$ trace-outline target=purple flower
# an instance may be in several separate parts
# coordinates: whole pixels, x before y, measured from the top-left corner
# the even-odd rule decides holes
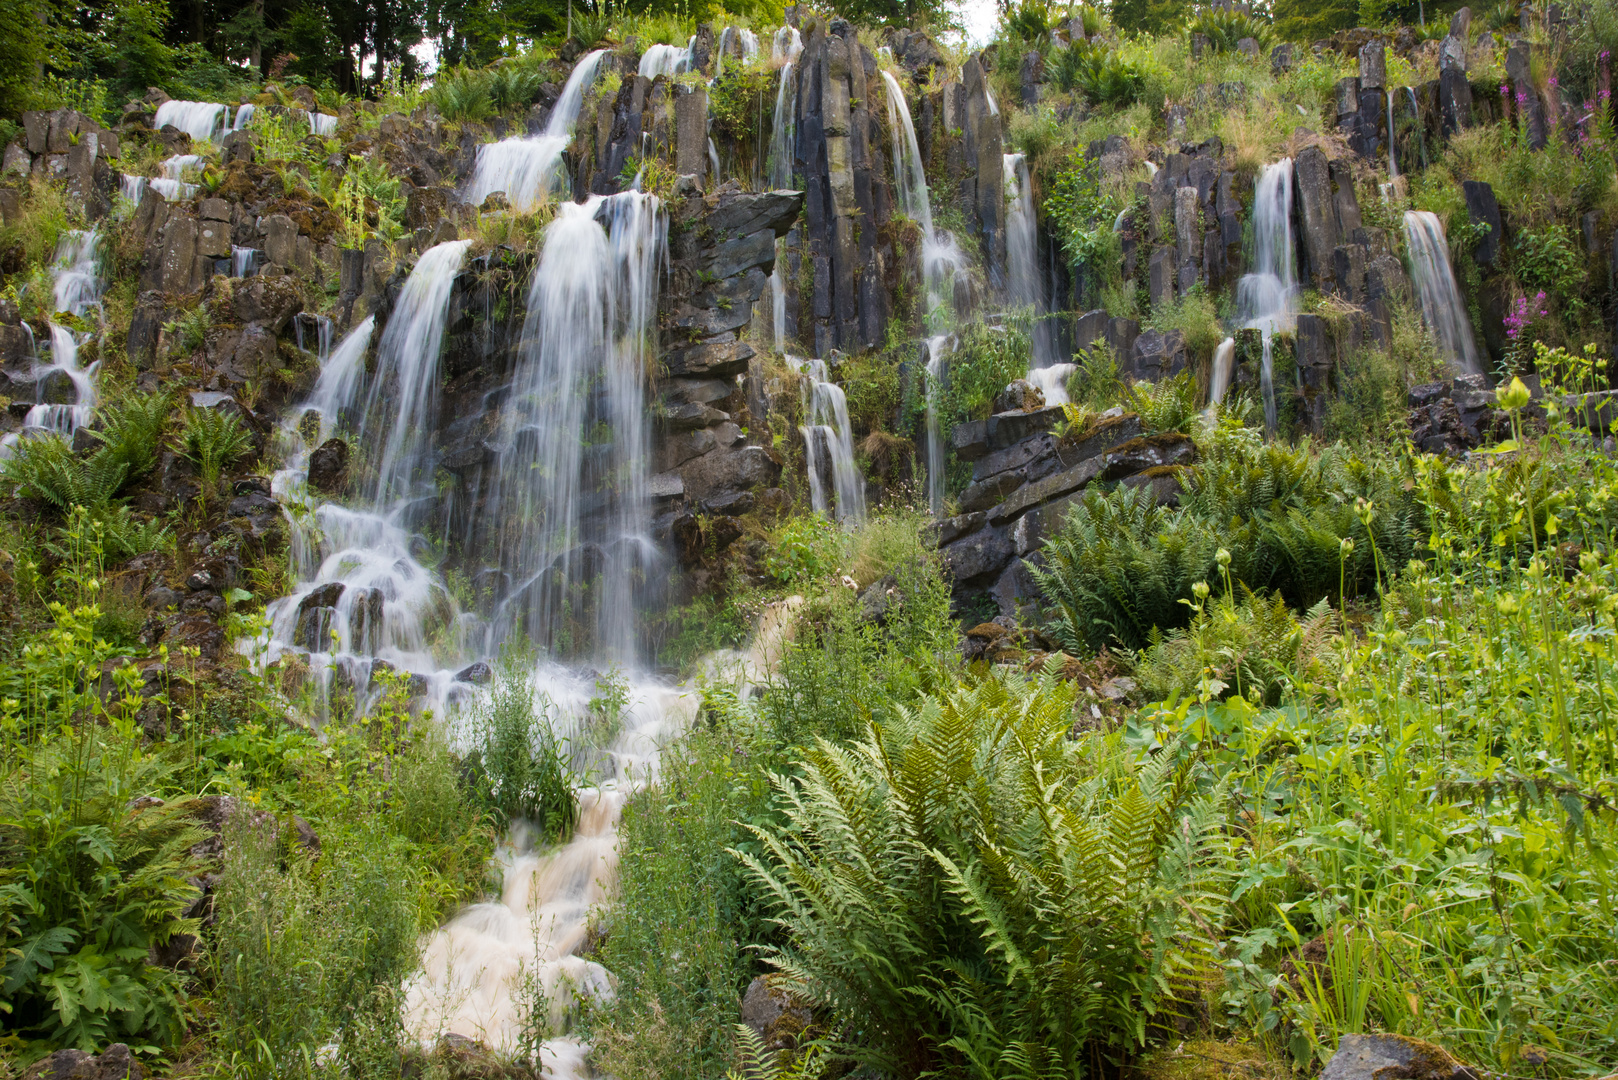
[[[1611,96],[1611,89],[1604,89],[1599,92],[1599,97],[1602,102],[1606,102],[1610,100]]]
[[[1509,98],[1510,94],[1510,89],[1508,84],[1502,83],[1499,88],[1501,96],[1504,98]]]
[[[1556,88],[1559,84],[1558,78],[1554,75],[1549,78],[1548,84],[1552,88]]]
[[[1527,94],[1520,92],[1515,95],[1515,101],[1519,107],[1525,106],[1527,102]]]
[[[1604,50],[1599,53],[1598,59],[1604,61],[1610,58],[1610,51]]]

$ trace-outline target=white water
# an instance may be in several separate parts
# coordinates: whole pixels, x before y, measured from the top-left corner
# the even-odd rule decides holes
[[[148,185],[148,179],[143,176],[125,173],[121,177],[120,193],[122,197],[134,203],[139,203]]]
[[[241,106],[236,112],[233,125],[233,130],[244,130],[251,121],[255,111],[255,106],[250,103]]]
[[[1229,387],[1233,371],[1235,343],[1234,338],[1228,336],[1216,347],[1212,359],[1207,415],[1211,417],[1215,416],[1217,406],[1222,400]]]
[[[236,278],[246,277],[255,267],[259,249],[232,245],[232,276]]]
[[[646,486],[649,433],[643,382],[652,362],[648,342],[655,331],[659,277],[667,260],[667,220],[657,197],[634,191],[558,206],[528,295],[527,316],[499,438],[502,449],[495,484],[495,515],[520,524],[492,535],[491,543],[513,587],[497,610],[495,632],[501,639],[519,631],[559,653],[590,645],[599,657],[630,665],[636,654],[636,598],[656,564]]]
[[[930,195],[912,119],[903,90],[891,72],[881,71],[887,91],[889,128],[892,137],[895,181],[902,213],[920,225],[922,232],[921,258],[926,296],[926,323],[936,331],[948,330],[952,321],[954,275],[966,267],[966,261],[951,234],[935,230],[930,202]]]
[[[851,429],[845,394],[841,387],[830,381],[824,360],[786,356],[787,363],[800,374],[800,391],[804,422],[799,429],[804,441],[812,508],[849,527],[864,521],[866,513],[863,479],[854,460]],[[821,460],[829,466],[832,489],[828,494]],[[827,494],[835,495],[835,513],[831,506]]]
[[[1296,326],[1297,294],[1296,259],[1291,220],[1293,159],[1286,158],[1265,167],[1256,181],[1252,216],[1254,270],[1240,279],[1237,289],[1237,320],[1240,325],[1260,330],[1262,342],[1261,388],[1267,432],[1273,432],[1278,418],[1273,384],[1272,341],[1275,331],[1290,331]]]
[[[783,25],[772,38],[772,59],[781,64],[773,116],[767,172],[768,187],[776,190],[792,188],[797,97],[797,75],[796,62],[803,49],[801,38],[795,28]],[[776,260],[770,276],[772,328],[775,349],[779,352],[786,348],[786,295],[782,269],[785,258],[785,238],[776,241]]]
[[[1040,390],[1047,406],[1063,405],[1071,402],[1067,391],[1067,382],[1076,370],[1076,365],[1071,363],[1059,363],[1030,370],[1026,378],[1029,383]]]
[[[1013,306],[1031,309],[1033,321],[1030,333],[1034,369],[1046,368],[1060,360],[1054,326],[1045,317],[1049,312],[1044,276],[1040,271],[1038,252],[1036,213],[1031,182],[1024,155],[1014,153],[1003,155],[1003,177],[1007,200],[1007,233],[1008,299]],[[1061,404],[1047,398],[1047,404]],[[1066,400],[1065,389],[1060,395]]]
[[[172,125],[187,134],[195,141],[210,142],[220,132],[226,121],[228,110],[224,104],[179,100],[171,100],[159,105],[154,117],[153,128],[160,130],[165,126]]]
[[[640,60],[638,70],[639,75],[650,80],[660,76],[669,77],[690,70],[693,66],[690,46],[684,48],[669,44],[654,44],[647,47]]]
[[[789,25],[783,25],[772,35],[771,56],[772,62],[795,62],[803,49],[801,34],[796,28]]]
[[[1442,224],[1433,213],[1425,211],[1406,211],[1403,221],[1409,256],[1410,275],[1418,296],[1424,321],[1433,335],[1440,352],[1453,367],[1466,374],[1477,374],[1482,370],[1469,315],[1450,266],[1448,245]]]
[[[325,138],[335,135],[340,120],[338,116],[311,111],[306,113],[312,134]]]
[[[94,333],[78,331],[52,320],[48,322],[50,337],[50,364],[41,364],[36,360],[32,372],[36,379],[36,395],[42,394],[52,373],[59,372],[66,376],[74,389],[74,401],[65,403],[36,402],[25,415],[21,435],[55,433],[70,439],[75,431],[89,423],[97,402],[95,377],[100,361],[82,369],[77,359],[81,347]],[[100,313],[99,233],[93,230],[67,230],[61,235],[52,267],[52,311],[87,320]],[[9,457],[20,435],[11,433],[0,442],[0,456]]]
[[[182,201],[190,198],[197,192],[199,185],[184,179],[186,175],[201,169],[204,165],[204,159],[198,154],[179,154],[164,160],[159,167],[160,175],[147,181],[148,185],[169,201]]]
[[[942,514],[944,499],[944,455],[939,407],[947,371],[947,359],[954,346],[953,339],[948,335],[939,334],[932,337],[927,341],[928,358],[925,368],[926,434],[927,469],[926,486],[929,510],[935,517]]]
[[[472,206],[480,206],[491,193],[503,192],[511,206],[520,211],[529,211],[561,189],[567,179],[558,172],[563,153],[571,142],[585,91],[592,82],[606,50],[598,49],[587,54],[575,65],[549,118],[544,132],[537,136],[506,139],[479,147],[476,166],[463,199]]]
[[[1390,183],[1398,180],[1400,175],[1396,158],[1394,115],[1394,91],[1391,85],[1386,90],[1386,118],[1388,145],[1388,154]]]

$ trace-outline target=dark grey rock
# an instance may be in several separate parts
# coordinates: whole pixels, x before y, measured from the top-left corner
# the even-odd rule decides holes
[[[1499,256],[1503,239],[1502,218],[1497,200],[1491,186],[1484,181],[1466,180],[1462,182],[1464,198],[1470,221],[1476,225],[1484,225],[1488,228],[1479,238],[1473,250],[1473,256],[1479,266],[1493,268]]]
[[[457,681],[479,686],[491,684],[494,676],[493,670],[489,664],[483,661],[477,661],[457,672],[453,678]]]
[[[1480,1080],[1481,1074],[1455,1060],[1448,1052],[1433,1044],[1405,1036],[1386,1034],[1370,1035],[1346,1034],[1341,1037],[1338,1048],[1321,1073],[1319,1080]]]
[[[1003,531],[995,529],[982,529],[968,536],[940,549],[949,572],[958,585],[996,575],[1014,555],[1012,543]]]

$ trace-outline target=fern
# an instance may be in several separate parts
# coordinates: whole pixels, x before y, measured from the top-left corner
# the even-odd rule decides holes
[[[1139,1045],[1147,1017],[1194,972],[1208,971],[1208,946],[1187,931],[1180,895],[1200,856],[1165,861],[1165,853],[1184,836],[1183,819],[1196,800],[1193,767],[1170,749],[1144,768],[1118,748],[1090,742],[1081,753],[1068,738],[1075,691],[1053,671],[1031,685],[997,676],[929,698],[847,747],[821,741],[807,754],[801,778],[774,777],[785,824],[752,827],[766,850],[763,858],[738,855],[771,903],[787,942],[766,955],[806,998],[861,1021],[862,1043],[838,1048],[871,1067],[891,1067],[914,1047],[931,1047],[972,1075],[988,1078],[1080,1075],[1097,1045]]]
[[[38,499],[65,513],[79,505],[96,512],[107,506],[129,475],[129,463],[112,454],[98,452],[86,459],[75,455],[70,443],[60,435],[51,434],[19,441],[12,456],[0,464],[0,474],[20,496]]]
[[[204,495],[211,493],[217,489],[222,470],[244,455],[252,446],[252,437],[236,414],[217,409],[191,408],[181,433],[181,453],[199,467]]]

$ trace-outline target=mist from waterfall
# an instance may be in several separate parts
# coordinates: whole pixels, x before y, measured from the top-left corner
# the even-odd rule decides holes
[[[1450,265],[1447,239],[1441,222],[1432,212],[1411,210],[1404,213],[1403,223],[1409,256],[1410,274],[1419,302],[1423,319],[1434,338],[1440,353],[1454,368],[1465,374],[1479,374],[1482,368],[1467,308]]]
[[[812,509],[850,527],[863,522],[866,514],[863,477],[854,459],[851,425],[844,390],[830,380],[825,360],[787,356],[786,361],[800,376],[800,389],[804,422],[799,429],[804,442]],[[833,494],[835,498],[835,509],[829,499]],[[826,488],[829,475],[831,490]]]
[[[1278,420],[1273,378],[1273,336],[1277,331],[1290,332],[1296,324],[1298,290],[1295,246],[1292,227],[1293,161],[1288,157],[1266,166],[1256,180],[1252,210],[1253,270],[1238,281],[1236,300],[1237,322],[1241,326],[1260,330],[1262,345],[1261,390],[1267,432],[1274,432]]]
[[[520,211],[529,211],[551,195],[566,180],[559,171],[563,153],[571,142],[585,92],[593,81],[602,59],[609,50],[599,49],[585,55],[575,65],[550,115],[544,132],[537,136],[509,138],[480,146],[473,174],[463,198],[473,206],[480,206],[489,195],[502,191],[511,206]]]

